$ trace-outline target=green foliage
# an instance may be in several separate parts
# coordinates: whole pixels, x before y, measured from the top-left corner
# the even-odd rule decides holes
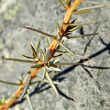
[[[2,38],[0,38],[0,50],[2,50],[4,46]]]
[[[10,13],[8,13],[5,17],[5,19],[9,20],[13,18],[12,17],[16,14],[19,9],[20,5],[20,0],[17,0],[17,3],[13,8]]]
[[[9,99],[4,99],[4,98],[0,100],[0,105],[2,105],[7,103],[11,100]]]

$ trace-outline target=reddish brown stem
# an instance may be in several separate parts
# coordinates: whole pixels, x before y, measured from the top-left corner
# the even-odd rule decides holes
[[[10,100],[9,103],[2,105],[0,105],[0,110],[6,109],[13,105],[18,98],[19,98],[23,91],[23,87],[24,89],[27,81],[26,81],[22,84],[21,84],[20,88]],[[82,0],[75,0],[75,1],[71,8],[68,9],[63,21],[65,24],[69,23],[71,17],[73,13],[79,5],[80,4]],[[58,43],[57,40],[53,40],[52,44],[50,46],[49,50],[54,51],[55,50]],[[40,69],[34,69],[36,70],[32,71],[31,75],[30,73],[31,80],[36,77],[36,74],[43,68],[38,68]],[[60,31],[61,29],[60,34],[61,36],[62,38],[68,26],[67,25],[63,25],[62,27],[61,25]],[[43,62],[41,61],[39,61],[39,64],[43,64]],[[59,35],[59,34],[57,34],[57,38]],[[51,59],[51,56],[50,57]]]

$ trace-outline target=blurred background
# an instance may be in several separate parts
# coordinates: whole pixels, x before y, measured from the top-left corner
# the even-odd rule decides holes
[[[84,64],[80,66],[65,66],[61,67],[62,72],[53,74],[57,75],[53,79],[62,83],[57,86],[60,95],[57,97],[48,84],[40,83],[42,84],[37,84],[31,87],[30,93],[33,104],[35,110],[110,110],[110,35],[110,7],[106,7],[108,8],[103,8],[95,10],[90,13],[85,14],[81,15],[73,15],[71,20],[77,19],[78,23],[82,23],[92,21],[98,21],[97,23],[89,25],[83,27],[83,33],[88,34],[98,32],[98,35],[89,37],[70,40],[67,41],[66,44],[75,54],[80,55],[86,54],[84,55],[90,58],[90,62],[84,62]],[[31,55],[30,44],[32,40],[36,45],[39,39],[41,39],[41,48],[48,47],[44,36],[40,34],[27,30],[22,28],[22,26],[29,26],[35,28],[53,35],[56,35],[56,21],[60,24],[62,23],[66,11],[62,8],[57,0],[0,0],[0,57],[13,58],[23,58],[21,54]],[[29,71],[30,64],[26,64],[22,63],[7,61],[0,60],[0,80],[16,82]],[[0,99],[7,99],[11,97],[16,91],[18,87],[2,84],[0,82]],[[28,106],[25,100],[19,101],[10,110],[29,110]],[[61,62],[68,62],[77,63],[80,59],[64,56],[61,57]],[[96,0],[96,1],[107,4],[110,4],[110,0]],[[73,35],[81,35],[82,30],[78,30],[74,32],[73,31]],[[81,4],[80,7],[84,7],[91,6],[86,4]],[[49,40],[51,43],[52,41],[50,38]],[[74,103],[73,98],[75,101]]]

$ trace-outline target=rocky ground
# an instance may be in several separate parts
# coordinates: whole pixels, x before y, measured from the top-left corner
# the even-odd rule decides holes
[[[67,66],[61,67],[62,72],[58,73],[54,79],[61,82],[61,85],[58,85],[59,94],[58,98],[49,86],[44,84],[37,85],[33,85],[30,93],[33,104],[35,110],[110,110],[110,35],[110,7],[98,9],[88,14],[73,16],[72,19],[77,18],[77,20],[81,22],[98,21],[97,23],[86,26],[84,26],[84,33],[86,34],[98,32],[100,34],[86,38],[81,38],[67,41],[66,44],[72,51],[79,55],[82,55],[86,49],[85,56],[90,58],[90,62],[84,62],[84,66]],[[60,5],[57,0],[23,0],[19,1],[15,0],[4,0],[0,6],[1,10],[0,15],[0,57],[5,56],[3,57],[18,58],[22,58],[21,54],[31,55],[30,44],[32,40],[36,44],[40,38],[42,42],[41,48],[48,47],[44,36],[34,32],[21,28],[21,26],[29,26],[43,31],[51,34],[56,35],[56,22],[62,23],[63,18],[65,13],[65,11]],[[24,75],[28,72],[30,64],[24,64],[16,62],[12,62],[0,60],[0,80],[15,82],[19,79],[19,77]],[[7,85],[3,84],[0,84],[0,99],[7,99],[11,97],[16,91],[17,87]],[[28,106],[25,100],[20,101],[11,108],[11,110],[29,110]],[[61,62],[72,62],[74,63],[79,61],[81,59],[71,58],[63,55]],[[96,0],[104,3],[110,4],[110,0]],[[75,35],[79,35],[81,31],[77,31],[72,34]],[[85,7],[87,6],[82,4],[81,7]],[[71,99],[75,99],[75,103],[73,100]],[[5,8],[1,7],[4,5]]]

